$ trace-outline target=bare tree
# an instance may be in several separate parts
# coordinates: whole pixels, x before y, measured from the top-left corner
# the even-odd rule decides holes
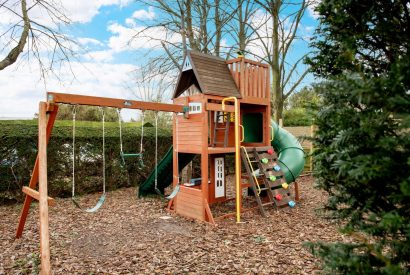
[[[248,46],[251,38],[254,31],[250,23],[252,19],[257,11],[258,6],[256,5],[254,0],[237,0],[236,2],[232,1],[230,8],[235,11],[234,17],[228,21],[226,26],[227,30],[228,37],[233,40],[236,47],[229,47],[228,58],[232,55],[231,50],[237,50],[243,53],[245,53]]]
[[[300,66],[307,54],[301,56],[297,61],[289,62],[289,53],[293,44],[298,40],[304,38],[297,35],[301,24],[301,20],[310,2],[305,0],[298,2],[293,1],[287,2],[280,0],[255,0],[258,5],[262,8],[265,14],[260,14],[258,20],[252,20],[251,25],[255,34],[254,38],[251,43],[263,50],[259,53],[252,52],[257,57],[271,66],[272,74],[272,84],[273,96],[271,102],[275,120],[277,121],[282,118],[283,108],[283,103],[299,86],[309,71],[301,66]]]
[[[69,25],[72,21],[65,15],[65,11],[60,1],[56,0],[31,0],[28,2],[25,0],[3,0],[0,4],[0,11],[10,16],[10,23],[3,24],[6,28],[0,35],[0,54],[5,54],[5,56],[0,62],[0,71],[17,62],[19,57],[25,57],[29,60],[33,58],[37,61],[43,78],[46,73],[50,72],[62,65],[63,62],[69,61],[71,57],[75,56],[75,50],[76,42],[67,35],[63,33],[62,27]]]
[[[145,25],[145,29],[137,33],[133,39],[138,39],[142,37],[148,38],[152,40],[157,40],[157,38],[147,35],[152,28],[162,28],[168,35],[160,40],[161,45],[164,49],[164,53],[150,58],[149,63],[158,68],[157,73],[165,75],[170,73],[174,76],[176,72],[175,67],[181,69],[180,64],[184,55],[188,49],[221,56],[226,49],[222,46],[222,41],[227,23],[234,17],[236,10],[231,7],[229,0],[173,0],[169,1],[163,0],[139,0],[139,2],[147,6],[152,6],[161,12],[161,16],[160,20],[147,23],[142,21],[140,23]],[[172,37],[179,37],[178,42],[173,39],[166,39]]]
[[[162,27],[181,38],[178,42],[162,39],[161,44],[165,50],[164,54],[156,56],[150,60],[150,64],[157,68],[157,73],[176,75],[175,66],[180,69],[181,58],[188,48],[201,52],[229,58],[234,55],[233,50],[238,50],[254,57],[270,65],[272,72],[272,85],[273,95],[271,101],[272,109],[276,120],[282,119],[283,103],[289,95],[296,91],[309,71],[301,65],[306,55],[300,56],[296,61],[290,58],[290,52],[295,42],[304,39],[300,35],[301,21],[307,8],[313,0],[288,1],[278,0],[238,0],[234,1],[224,0],[138,0],[148,6],[152,6],[161,12],[161,16],[158,20],[147,25],[144,30],[156,27]],[[223,40],[229,41],[231,45],[223,45]],[[136,37],[143,34],[141,31]]]

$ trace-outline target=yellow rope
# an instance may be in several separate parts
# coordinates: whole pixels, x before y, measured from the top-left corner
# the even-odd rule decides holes
[[[258,189],[258,196],[261,192],[261,189],[254,170],[248,154],[246,148],[243,146],[241,146],[241,147],[244,151],[246,155],[246,157],[247,159],[252,172],[252,175],[254,179]]]

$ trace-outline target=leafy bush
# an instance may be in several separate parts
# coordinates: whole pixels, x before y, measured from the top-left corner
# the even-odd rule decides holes
[[[326,208],[330,216],[340,222],[345,233],[350,233],[355,243],[341,243],[329,244],[321,243],[311,244],[312,251],[323,259],[326,270],[332,274],[408,274],[410,270],[410,120],[410,53],[408,48],[410,40],[409,31],[409,5],[402,1],[369,1],[323,0],[318,7],[321,24],[317,32],[320,37],[312,44],[319,50],[310,62],[315,73],[326,80],[316,87],[323,100],[323,108],[318,114],[316,121],[318,128],[315,141],[314,166],[318,186],[330,193]]]
[[[0,121],[0,202],[14,201],[22,199],[21,187],[28,184],[37,153],[37,125],[35,121]],[[154,167],[155,133],[155,127],[148,127],[144,129],[144,167],[140,167],[138,159],[127,159],[125,167],[121,165],[119,154],[120,150],[118,122],[106,122],[106,138],[105,142],[107,189],[112,190],[120,187],[133,186],[143,181]],[[102,127],[101,122],[84,122],[78,121],[76,132],[76,185],[78,194],[102,190]],[[48,148],[48,158],[49,192],[51,196],[62,197],[71,195],[72,130],[71,121],[56,121]],[[139,150],[140,134],[140,127],[136,127],[136,123],[123,123],[123,138],[124,152],[135,152]],[[171,131],[167,129],[159,129],[158,144],[158,152],[159,156],[163,155],[172,143]]]

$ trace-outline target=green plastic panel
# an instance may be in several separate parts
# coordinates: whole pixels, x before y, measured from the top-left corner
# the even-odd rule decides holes
[[[261,113],[245,113],[244,112],[242,120],[243,118],[244,136],[244,142],[253,143],[258,143],[263,142],[263,114]]]

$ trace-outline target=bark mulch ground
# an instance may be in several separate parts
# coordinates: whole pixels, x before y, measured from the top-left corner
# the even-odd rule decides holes
[[[269,210],[269,218],[262,218],[257,211],[249,212],[243,215],[243,223],[237,225],[233,219],[220,220],[217,227],[168,214],[165,210],[166,201],[156,198],[136,199],[134,188],[122,189],[108,193],[105,205],[96,213],[90,214],[82,212],[74,207],[69,199],[57,199],[57,206],[50,208],[50,236],[53,274],[151,274],[156,273],[245,274],[262,273],[279,274],[311,274],[320,271],[320,262],[312,256],[303,244],[309,241],[339,241],[344,238],[337,230],[335,225],[318,216],[315,211],[326,199],[325,193],[313,188],[313,178],[304,177],[299,180],[302,199],[294,209]],[[38,204],[33,204],[22,238],[14,241],[14,235],[20,211],[22,205],[6,206],[0,207],[0,274],[36,274],[39,269],[39,239]],[[98,193],[80,198],[83,205],[90,206],[98,200]]]

